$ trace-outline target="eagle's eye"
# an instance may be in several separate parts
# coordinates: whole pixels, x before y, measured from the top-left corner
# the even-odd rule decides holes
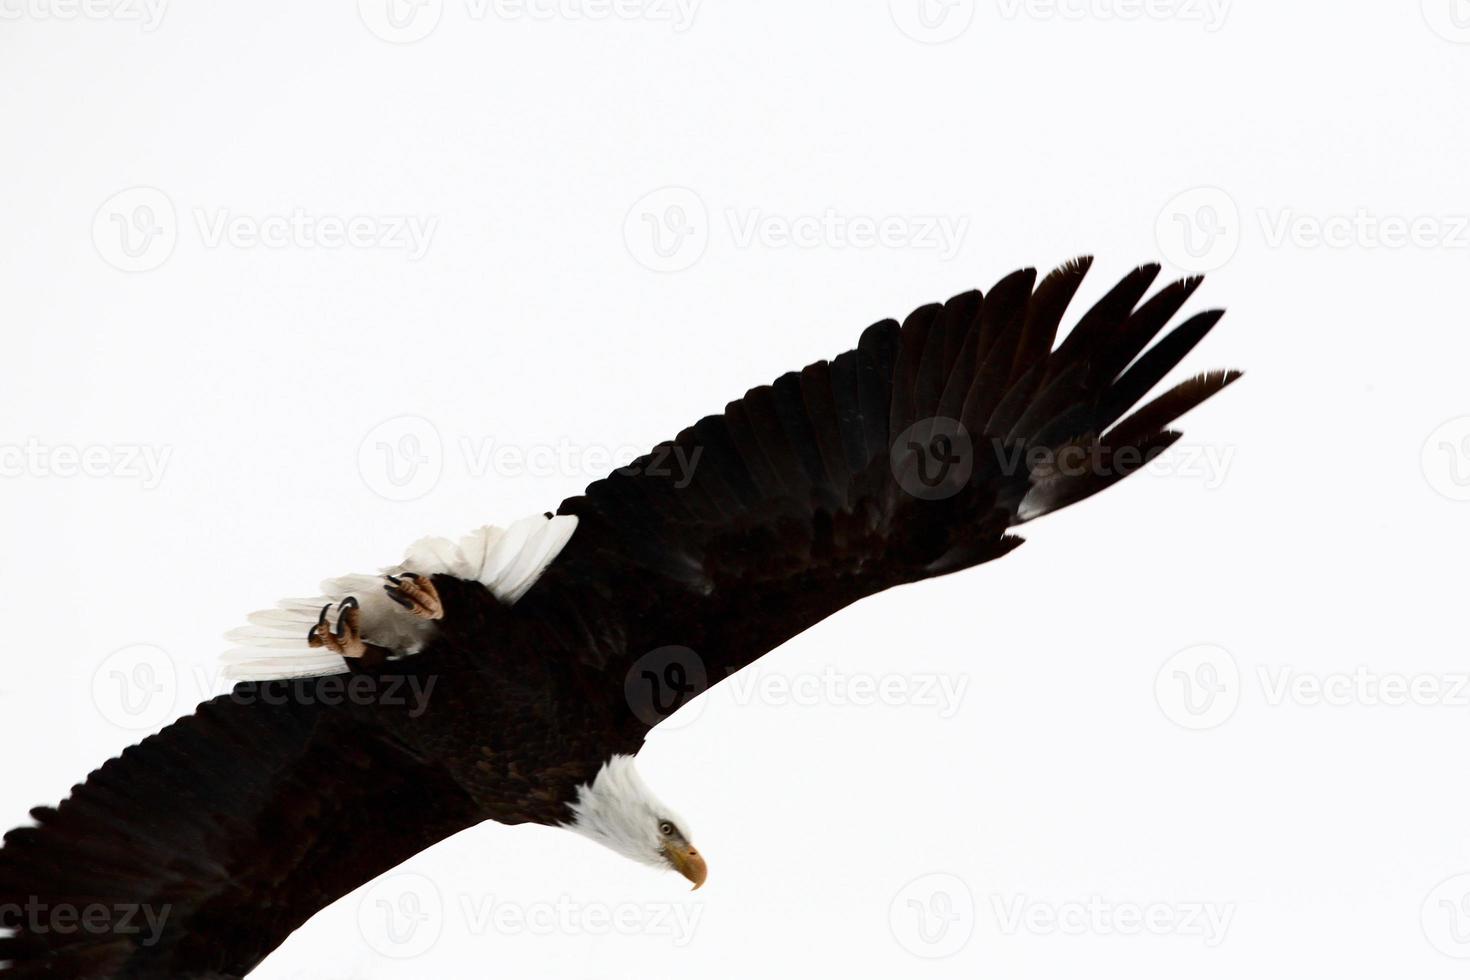
[[[659,824],[659,831],[664,837],[672,836],[674,832],[674,827],[670,822],[664,821]]]

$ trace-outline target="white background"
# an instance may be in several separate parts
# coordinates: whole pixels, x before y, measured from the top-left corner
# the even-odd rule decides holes
[[[0,280],[5,344],[0,364],[0,610],[4,619],[0,823],[15,825],[116,751],[219,688],[212,660],[240,616],[335,573],[385,564],[410,540],[550,509],[608,467],[782,372],[847,348],[869,321],[1085,251],[1101,257],[1082,302],[1142,260],[1215,271],[1191,307],[1231,310],[1187,368],[1245,367],[1245,380],[1188,419],[1182,449],[1149,475],[1028,529],[1029,543],[1002,563],[873,599],[804,634],[650,738],[640,765],[655,790],[688,818],[713,871],[701,892],[556,830],[482,825],[318,915],[257,972],[261,978],[779,976],[1463,977],[1470,946],[1470,782],[1465,779],[1470,422],[1465,309],[1470,9],[1462,0],[1208,3],[1203,0],[994,0],[819,2],[440,3],[274,3],[64,6],[65,0],[1,0]],[[424,910],[417,930],[387,933],[380,904]],[[852,682],[887,682],[901,704],[854,704]],[[393,229],[406,216],[432,230],[416,254]],[[929,679],[965,686],[956,706],[926,695]],[[333,245],[331,223],[356,218],[363,241]],[[92,448],[90,474],[68,475],[70,454]],[[626,916],[624,933],[585,925],[598,914]],[[258,242],[295,214],[303,230]]]

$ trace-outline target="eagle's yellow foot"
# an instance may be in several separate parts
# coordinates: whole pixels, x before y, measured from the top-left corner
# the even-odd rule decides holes
[[[333,606],[329,603],[323,606],[317,622],[308,633],[308,644],[314,648],[325,648],[336,654],[348,658],[361,658],[369,654],[373,648],[361,638],[359,627],[361,613],[357,599],[349,596],[338,604],[337,624],[334,632],[328,621],[328,613]]]
[[[415,616],[427,620],[437,620],[442,618],[444,614],[442,603],[431,578],[418,575],[411,572],[404,572],[397,576],[386,576],[389,583],[383,587],[388,596]]]

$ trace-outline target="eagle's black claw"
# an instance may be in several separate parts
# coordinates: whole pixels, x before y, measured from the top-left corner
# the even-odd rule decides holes
[[[331,607],[331,603],[327,603],[322,608],[315,624],[308,630],[307,637],[307,641],[310,646],[315,647],[322,645],[319,634],[323,629],[326,622],[327,614]]]
[[[333,605],[329,603],[322,608],[316,623],[308,633],[307,638],[308,645],[313,648],[325,648],[344,657],[361,657],[368,646],[363,640],[358,629],[359,603],[356,597],[349,596],[338,603],[338,614],[335,631],[328,621],[328,613]]]

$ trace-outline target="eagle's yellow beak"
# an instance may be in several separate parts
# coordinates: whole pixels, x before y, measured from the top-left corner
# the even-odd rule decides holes
[[[671,842],[664,845],[664,851],[673,867],[682,875],[693,883],[693,890],[696,890],[704,884],[708,874],[707,864],[702,856],[692,845],[686,846]]]

